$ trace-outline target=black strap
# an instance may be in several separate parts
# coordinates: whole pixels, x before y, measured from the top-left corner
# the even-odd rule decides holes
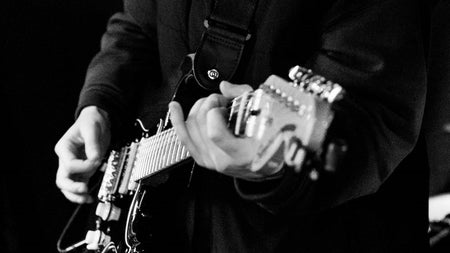
[[[249,28],[254,15],[258,0],[217,0],[214,5],[213,10],[209,17],[205,20],[204,24],[206,29],[203,34],[201,42],[195,54],[193,65],[194,76],[197,82],[204,88],[210,90],[218,90],[219,84],[222,80],[230,80],[235,73],[241,59],[246,42],[251,38],[250,30]]]
[[[228,0],[218,0],[215,4],[212,12],[210,16],[209,20],[220,24],[224,24],[232,28],[240,30],[245,33],[248,33],[250,24],[253,18],[257,2],[257,0],[236,0],[232,1]]]

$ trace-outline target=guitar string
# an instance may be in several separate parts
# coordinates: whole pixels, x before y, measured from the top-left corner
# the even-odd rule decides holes
[[[159,171],[164,168],[179,162],[184,159],[190,157],[189,153],[179,140],[174,129],[170,128],[152,136],[141,140],[139,145],[135,163],[135,169],[137,173],[132,173],[137,176],[133,178],[138,181],[139,179]],[[228,111],[234,111],[241,106],[241,97],[234,99],[230,107],[226,107]],[[172,149],[170,146],[176,146]],[[170,157],[174,157],[171,160]]]
[[[167,161],[166,163],[167,165],[174,164],[172,159],[173,155],[172,156],[173,152],[173,151],[175,147],[175,142],[174,144],[175,138],[175,134],[172,134],[170,137],[169,144],[170,142],[170,147],[169,152],[167,156]]]
[[[150,160],[149,165],[150,170],[154,170],[155,164],[155,154],[157,150],[157,137],[152,137],[154,138],[148,138],[151,139],[152,147],[149,153],[150,154],[149,157]]]
[[[163,141],[162,144],[162,150],[160,156],[160,160],[159,165],[157,169],[158,170],[159,170],[164,167],[165,161],[165,156],[167,152],[167,141]],[[169,132],[170,131],[165,131],[165,132],[162,137],[162,140],[167,140],[167,136]]]

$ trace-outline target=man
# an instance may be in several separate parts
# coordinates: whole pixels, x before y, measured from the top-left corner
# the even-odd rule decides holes
[[[449,118],[450,108],[448,102],[450,98],[450,86],[448,85],[450,78],[450,52],[447,46],[450,40],[448,31],[450,27],[448,23],[449,19],[448,13],[450,12],[450,2],[446,1],[437,1],[432,13],[431,23],[428,78],[427,106],[425,110],[424,123],[424,129],[430,162],[430,187],[429,210],[430,230],[430,240],[431,252],[447,252],[450,246],[450,239],[448,235],[449,227],[447,222],[450,211],[449,177],[450,163],[450,129]]]
[[[249,18],[242,54],[236,71],[228,81],[220,83],[220,93],[197,100],[184,121],[183,110],[177,102],[170,103],[171,119],[179,138],[201,167],[194,170],[190,187],[168,194],[171,201],[162,201],[155,212],[160,216],[155,235],[158,239],[153,247],[171,252],[424,252],[427,248],[427,169],[421,158],[423,153],[420,131],[426,90],[423,19],[420,1],[407,0],[327,1],[280,1],[248,1],[250,8],[243,10],[230,8],[230,16],[244,23]],[[225,28],[210,20],[225,8],[248,4],[241,1],[169,1],[129,0],[124,2],[124,12],[112,17],[102,41],[102,49],[89,66],[85,86],[81,92],[76,121],[54,148],[60,159],[56,183],[69,200],[81,203],[93,200],[87,193],[87,181],[95,171],[113,138],[123,135],[127,123],[140,114],[150,126],[170,101],[175,85],[182,74],[179,67],[187,55],[196,52],[196,58],[204,53],[206,31]],[[349,147],[345,160],[336,173],[316,181],[286,165],[274,170],[252,170],[249,165],[254,158],[251,151],[251,139],[240,139],[229,133],[222,110],[229,99],[259,86],[271,73],[286,78],[289,68],[298,64],[304,66],[344,87],[348,95],[333,106],[335,117],[328,135],[344,139]],[[213,49],[212,54],[226,58],[228,54]],[[219,58],[217,64],[228,63],[233,60]],[[243,35],[239,29],[230,29],[232,34]]]

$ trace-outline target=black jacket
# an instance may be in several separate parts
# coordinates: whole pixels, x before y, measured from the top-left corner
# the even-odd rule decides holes
[[[170,197],[172,201],[162,201],[160,208],[172,211],[161,212],[157,247],[176,252],[424,252],[427,246],[427,221],[428,173],[423,157],[424,152],[420,134],[426,91],[425,39],[427,35],[423,28],[423,6],[416,0],[328,0],[316,1],[296,0],[278,1],[260,0],[252,26],[252,38],[249,42],[238,70],[232,81],[236,83],[247,83],[256,87],[272,73],[286,78],[289,68],[297,64],[305,66],[345,87],[349,97],[335,106],[336,116],[333,132],[347,140],[350,148],[345,165],[336,176],[312,183],[304,177],[288,173],[280,180],[274,182],[256,183],[245,182],[200,169],[195,172],[192,187]],[[173,1],[125,0],[124,11],[112,17],[102,40],[102,48],[89,67],[85,85],[81,93],[78,111],[85,106],[93,104],[102,107],[111,114],[114,122],[113,133],[118,134],[126,123],[141,114],[151,126],[165,109],[175,84],[180,76],[179,65],[187,54],[196,51],[204,28],[203,22],[212,9],[211,1]]]

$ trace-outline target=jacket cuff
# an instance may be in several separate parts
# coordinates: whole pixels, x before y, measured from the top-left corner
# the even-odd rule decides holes
[[[277,213],[283,210],[297,199],[299,193],[303,193],[306,192],[308,187],[312,184],[310,179],[303,173],[296,173],[293,168],[286,166],[283,169],[283,175],[278,178],[261,181],[251,181],[235,178],[234,183],[236,191],[243,199],[255,202],[270,212]]]
[[[79,101],[75,113],[75,120],[79,115],[81,113],[82,109],[88,106],[96,106],[107,112],[111,125],[111,131],[113,140],[122,140],[124,136],[120,136],[120,133],[122,133],[123,128],[127,126],[126,122],[132,122],[126,115],[126,108],[125,104],[118,100],[114,93],[115,92],[110,91],[110,87],[105,85],[95,85],[97,86],[85,89],[81,92]]]

